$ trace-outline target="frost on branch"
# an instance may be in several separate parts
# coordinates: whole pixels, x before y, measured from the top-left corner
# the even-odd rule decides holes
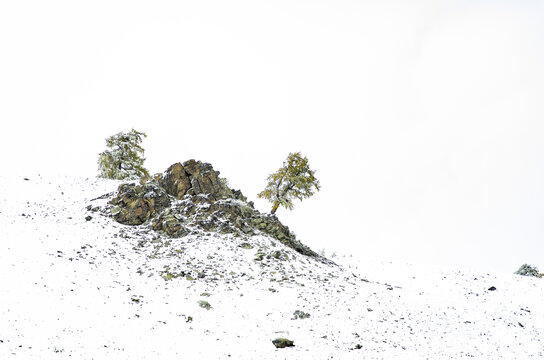
[[[98,162],[99,168],[99,176],[104,178],[121,180],[128,179],[136,179],[145,176],[149,176],[148,171],[144,168],[143,164],[145,160],[144,155],[144,150],[141,146],[142,138],[148,136],[144,133],[133,129],[127,133],[120,132],[106,139],[106,144],[109,149],[99,154],[99,158]]]
[[[257,195],[260,198],[264,198],[268,200],[272,203],[271,213],[274,214],[280,205],[292,211],[294,206],[293,199],[297,199],[302,200],[314,195],[314,187],[318,192],[320,189],[319,181],[315,178],[315,171],[311,170],[307,158],[302,156],[300,152],[290,153],[280,169],[267,177],[268,183],[263,191]]]
[[[537,268],[528,264],[523,264],[515,273],[515,274],[524,276],[537,277],[543,277],[544,275],[544,274],[540,273],[539,272]]]

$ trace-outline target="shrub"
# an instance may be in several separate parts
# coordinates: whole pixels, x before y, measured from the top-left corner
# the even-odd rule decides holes
[[[527,264],[523,264],[515,273],[515,274],[524,276],[539,277],[543,277],[544,275],[544,274],[540,273],[539,272],[537,268]]]
[[[99,176],[104,178],[121,180],[128,179],[136,179],[145,176],[149,176],[149,172],[142,166],[145,160],[144,155],[144,150],[141,146],[142,138],[148,136],[144,133],[133,129],[127,133],[120,132],[106,139],[106,144],[109,149],[99,154],[99,158],[98,162],[100,175]]]

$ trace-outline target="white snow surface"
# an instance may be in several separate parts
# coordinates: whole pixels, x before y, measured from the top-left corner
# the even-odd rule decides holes
[[[120,182],[95,178],[49,177],[36,175],[0,177],[0,359],[348,359],[528,359],[544,357],[544,280],[508,274],[490,274],[380,261],[379,254],[354,254],[333,259],[340,265],[329,265],[301,255],[268,237],[260,236],[244,239],[219,234],[193,235],[179,239],[166,239],[142,228],[121,225],[109,218],[86,209],[87,205],[99,206],[107,200],[90,200],[114,190]],[[258,251],[269,253],[279,250],[289,258],[255,260]],[[271,340],[280,337],[294,340],[294,347],[276,349]],[[293,319],[296,309],[310,314],[309,318]],[[200,300],[209,301],[210,310],[198,306]],[[353,233],[353,242],[370,241]],[[345,224],[318,224],[322,226],[349,226]],[[239,245],[248,242],[253,248],[247,249]]]

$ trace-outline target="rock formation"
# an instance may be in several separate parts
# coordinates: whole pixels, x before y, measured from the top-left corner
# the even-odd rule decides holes
[[[173,164],[163,174],[155,175],[153,179],[142,179],[141,184],[130,183],[121,184],[109,203],[111,205],[110,214],[117,222],[128,225],[142,225],[170,237],[180,237],[201,232],[214,232],[234,235],[241,237],[265,234],[305,255],[318,257],[317,254],[297,240],[294,234],[273,215],[263,214],[255,209],[252,202],[247,202],[247,198],[239,191],[230,189],[226,184],[226,180],[219,177],[219,172],[214,170],[210,164],[192,160],[182,163]]]

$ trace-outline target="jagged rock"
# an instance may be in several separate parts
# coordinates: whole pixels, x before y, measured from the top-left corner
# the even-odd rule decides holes
[[[211,164],[193,160],[188,160],[182,164],[176,163],[168,168],[160,181],[161,185],[171,195],[180,200],[186,195],[192,195],[205,194],[212,200],[217,200],[226,197],[231,197],[233,192],[221,179],[218,171],[213,170]]]
[[[150,181],[143,185],[138,185],[134,183],[125,183],[120,185],[118,189],[117,194],[109,203],[114,206],[111,210],[111,214],[117,222],[128,225],[138,225],[142,224],[153,216],[157,212],[161,211],[170,205],[171,200],[167,193],[160,187],[156,181]]]
[[[159,181],[160,185],[171,195],[178,199],[182,199],[183,197],[191,187],[191,183],[187,173],[181,163],[176,163],[168,168],[163,176]]]

